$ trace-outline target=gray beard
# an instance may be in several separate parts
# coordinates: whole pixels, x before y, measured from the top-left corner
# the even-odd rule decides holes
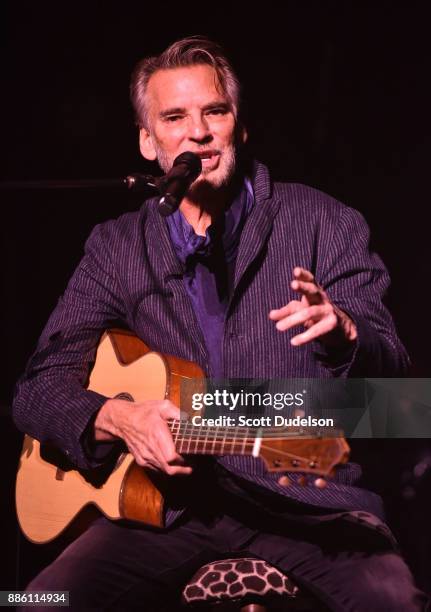
[[[206,179],[204,170],[201,174],[190,187],[188,194],[193,200],[201,191],[202,186],[205,190],[209,188],[216,190],[223,188],[229,185],[235,173],[236,165],[236,153],[235,146],[231,145],[223,154],[222,168],[222,173],[217,176],[213,177],[209,180]],[[158,163],[166,175],[172,167],[174,160],[169,157],[162,149],[155,145],[155,147]]]

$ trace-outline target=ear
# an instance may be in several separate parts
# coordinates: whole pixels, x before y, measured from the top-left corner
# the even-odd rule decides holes
[[[241,144],[245,144],[247,142],[248,136],[248,132],[245,126],[241,123],[238,124],[238,129],[237,133],[238,135],[238,139]]]
[[[244,144],[247,142],[248,138],[248,132],[245,126],[242,126],[241,131],[241,136],[243,145]]]
[[[152,161],[156,160],[157,156],[156,151],[153,145],[152,138],[149,133],[144,127],[140,129],[139,139],[140,151],[143,157],[147,159]]]

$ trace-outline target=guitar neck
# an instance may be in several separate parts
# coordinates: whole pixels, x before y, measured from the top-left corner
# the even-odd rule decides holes
[[[294,430],[286,427],[265,427],[264,431],[260,428],[224,426],[216,427],[195,425],[189,420],[172,420],[168,420],[176,449],[179,454],[196,454],[219,455],[229,454],[236,455],[249,455],[258,456],[262,441],[281,440],[285,441],[290,440],[318,440],[324,438],[342,438],[342,432],[334,429],[330,433],[319,428],[308,429],[302,427]]]
[[[176,449],[179,454],[193,454],[216,455],[232,454],[233,455],[258,455],[261,437],[258,430],[252,430],[248,428],[240,427],[210,427],[193,425],[191,421],[183,420],[168,420]]]

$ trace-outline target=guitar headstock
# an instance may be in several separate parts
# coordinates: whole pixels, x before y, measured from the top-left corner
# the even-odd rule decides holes
[[[301,472],[321,476],[333,475],[336,465],[347,462],[350,454],[350,448],[345,439],[341,436],[325,438],[316,437],[274,438],[262,438],[259,455],[265,463],[269,472]]]

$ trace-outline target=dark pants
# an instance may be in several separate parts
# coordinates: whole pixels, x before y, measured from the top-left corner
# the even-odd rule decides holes
[[[244,503],[230,505],[223,500],[224,511],[196,512],[169,530],[161,532],[99,519],[28,586],[29,590],[70,590],[71,610],[127,610],[136,606],[146,612],[154,610],[175,610],[184,585],[201,565],[213,560],[235,556],[255,556],[268,561],[316,596],[333,611],[384,612],[412,612],[426,609],[427,597],[415,588],[410,572],[402,558],[382,539],[378,540],[371,530],[365,527],[355,529],[341,520],[330,525],[307,526],[272,517]]]

